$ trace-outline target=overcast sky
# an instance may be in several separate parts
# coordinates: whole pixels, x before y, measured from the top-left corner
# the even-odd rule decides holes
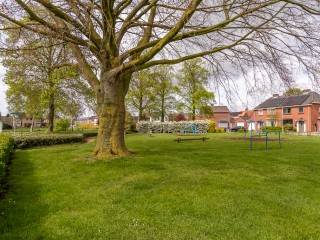
[[[5,70],[0,64],[0,80],[1,78],[0,83],[0,109],[1,115],[6,115],[8,112],[7,108],[7,104],[5,100],[5,91],[7,90],[7,86],[5,86],[5,84],[1,81],[5,72]]]

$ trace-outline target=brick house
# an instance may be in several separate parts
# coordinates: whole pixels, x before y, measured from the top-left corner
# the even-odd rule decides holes
[[[286,96],[279,96],[279,94],[275,94],[270,98],[260,104],[254,108],[253,113],[250,119],[253,123],[252,124],[252,129],[257,131],[260,127],[260,121],[262,121],[265,126],[282,126],[287,123],[292,124],[297,130],[297,132],[320,132],[320,96],[318,93],[308,90],[304,90],[302,94],[298,95]]]
[[[217,129],[218,128],[224,128],[229,129],[230,127],[230,112],[227,106],[212,106],[213,114],[212,120],[215,121]]]
[[[252,110],[244,110],[246,111],[231,113],[231,122],[233,127],[237,126],[241,126],[246,128],[246,130],[249,126],[248,123],[250,120],[252,116],[254,111]]]

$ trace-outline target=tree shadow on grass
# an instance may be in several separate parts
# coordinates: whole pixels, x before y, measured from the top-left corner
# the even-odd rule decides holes
[[[41,185],[35,173],[35,166],[28,151],[18,151],[13,157],[8,179],[9,183],[9,188],[5,198],[0,200],[0,239],[45,239],[46,234],[41,227],[41,223],[48,213],[48,205],[43,202],[40,195],[41,191]]]

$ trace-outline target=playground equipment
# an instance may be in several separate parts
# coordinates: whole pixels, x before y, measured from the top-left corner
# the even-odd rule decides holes
[[[200,133],[196,125],[197,124],[191,124],[186,127],[182,129],[181,128],[181,133],[186,134],[191,133],[195,134],[199,134]]]
[[[259,125],[258,124],[259,128],[257,132],[258,133],[255,133],[253,127],[253,123],[255,123],[256,122],[251,120],[249,123],[248,128],[248,129],[245,133],[244,138],[246,138],[246,135],[248,131],[250,134],[250,150],[252,150],[253,144],[252,145],[253,140],[257,137],[259,137],[259,139],[263,136],[265,136],[266,148],[267,151],[268,149],[269,134],[274,134],[278,135],[277,138],[280,147],[281,149],[281,145],[280,132],[267,132],[265,128],[264,129],[264,125],[263,121],[256,121]]]

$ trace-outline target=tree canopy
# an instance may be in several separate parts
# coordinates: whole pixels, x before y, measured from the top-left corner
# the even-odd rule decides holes
[[[202,66],[203,62],[199,59],[193,59],[185,62],[182,68],[177,75],[178,83],[177,90],[178,94],[181,98],[181,102],[188,113],[191,113],[191,119],[195,120],[197,114],[199,114],[209,106],[209,109],[211,109],[211,105],[213,105],[214,99],[214,94],[206,89],[206,87],[208,84],[210,74],[208,70]]]
[[[68,43],[83,75],[94,91],[97,99],[100,126],[98,139],[94,154],[102,158],[118,155],[123,156],[130,154],[124,143],[125,96],[128,90],[133,72],[162,64],[173,64],[205,55],[212,66],[212,71],[216,81],[228,80],[232,76],[241,74],[247,78],[253,73],[253,78],[261,81],[268,78],[273,80],[280,79],[290,86],[292,79],[292,72],[298,64],[305,69],[313,80],[317,80],[319,69],[316,65],[319,54],[319,22],[320,6],[318,0],[222,0],[214,1],[192,0],[29,0],[9,0],[0,2],[0,24],[7,20],[14,23],[16,28],[23,28],[41,35],[50,36]],[[27,14],[28,20],[22,19]],[[4,24],[2,30],[8,29]]]
[[[6,51],[5,54],[1,54],[2,59],[2,63],[7,69],[5,76],[3,80],[9,87],[6,94],[10,110],[14,112],[20,111],[24,112],[28,117],[37,118],[41,118],[46,114],[49,120],[48,129],[52,133],[55,114],[59,113],[66,116],[77,117],[83,110],[83,106],[86,99],[90,98],[88,86],[81,78],[77,65],[73,63],[73,58],[71,53],[65,43],[53,38],[45,36],[40,36],[32,32],[21,30],[13,29],[7,32],[6,44],[11,50]],[[13,51],[16,47],[18,49]]]

